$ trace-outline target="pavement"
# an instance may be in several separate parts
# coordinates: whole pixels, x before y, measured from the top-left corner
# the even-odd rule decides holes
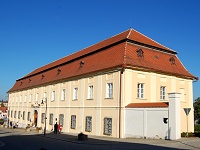
[[[16,134],[25,135],[30,135],[43,136],[47,138],[52,138],[58,140],[60,140],[72,143],[81,144],[99,145],[110,144],[131,144],[136,143],[143,144],[160,146],[164,147],[168,147],[178,149],[183,149],[200,150],[200,138],[196,137],[188,138],[182,138],[177,140],[173,140],[153,139],[144,139],[128,138],[122,139],[109,137],[91,136],[89,135],[87,139],[88,140],[78,140],[78,135],[76,134],[63,133],[59,134],[55,134],[52,132],[47,131],[45,135],[43,133],[39,133],[33,128],[32,127],[31,131],[27,131],[24,129],[20,128],[16,129],[12,129],[4,128],[4,130],[7,130],[15,132]]]

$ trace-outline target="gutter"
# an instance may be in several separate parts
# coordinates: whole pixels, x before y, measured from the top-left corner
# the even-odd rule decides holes
[[[119,89],[120,87],[119,91],[120,89],[119,94],[119,138],[121,138],[121,103],[122,99],[121,101],[122,97],[122,75],[124,72],[124,66],[125,68],[124,64],[119,72],[120,74],[120,82]]]

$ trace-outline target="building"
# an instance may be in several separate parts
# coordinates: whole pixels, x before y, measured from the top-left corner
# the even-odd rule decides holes
[[[24,127],[28,124],[44,128],[46,123],[46,129],[50,131],[56,121],[63,126],[62,132],[77,133],[82,132],[89,135],[106,136],[124,138],[128,137],[159,138],[176,139],[180,137],[180,133],[187,131],[194,132],[193,103],[193,91],[192,86],[193,80],[198,80],[198,78],[189,73],[178,58],[176,52],[162,45],[133,29],[130,29],[84,49],[73,54],[60,59],[37,69],[17,80],[13,87],[8,91],[9,97],[8,107],[9,111],[9,120],[19,122],[19,127]],[[188,128],[186,121],[186,116],[183,108],[190,108],[191,110],[188,116]]]

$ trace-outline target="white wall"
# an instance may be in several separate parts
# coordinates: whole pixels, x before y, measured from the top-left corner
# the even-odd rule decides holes
[[[167,139],[168,137],[168,122],[166,125],[163,121],[163,118],[168,118],[168,108],[128,108],[126,109],[125,110],[125,120],[124,118],[125,124],[125,130],[124,137],[127,138],[133,137],[136,138],[158,138]]]

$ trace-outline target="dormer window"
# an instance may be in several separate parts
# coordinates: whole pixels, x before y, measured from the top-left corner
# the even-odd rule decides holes
[[[175,60],[172,56],[169,60],[170,60],[171,64],[175,64]]]
[[[136,51],[137,53],[138,58],[139,57],[143,57],[144,53],[142,49],[141,48]]]
[[[80,63],[80,67],[82,67],[84,65],[84,61],[81,61]]]
[[[43,80],[44,76],[42,73],[42,78]]]
[[[57,74],[60,74],[61,70],[61,68],[60,70],[58,67]]]

